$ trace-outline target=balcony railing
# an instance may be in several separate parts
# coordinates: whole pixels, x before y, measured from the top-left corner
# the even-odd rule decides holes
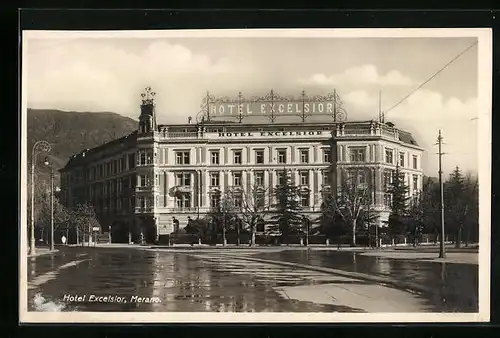
[[[152,213],[154,211],[154,207],[135,207],[135,212],[138,213]]]
[[[198,212],[199,208],[197,207],[172,207],[165,209],[169,212],[181,212],[179,213],[188,212]]]
[[[159,134],[162,136],[169,138],[198,138],[198,133],[196,132],[165,132],[167,133],[160,132]]]

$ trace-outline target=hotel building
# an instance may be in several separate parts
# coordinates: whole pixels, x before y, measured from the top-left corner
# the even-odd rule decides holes
[[[370,186],[371,210],[379,214],[380,226],[388,220],[390,199],[385,192],[397,164],[404,173],[411,195],[422,189],[423,177],[421,163],[423,150],[409,133],[384,123],[373,121],[347,122],[253,123],[228,123],[204,120],[172,125],[157,125],[154,99],[146,98],[142,102],[137,131],[101,146],[73,155],[61,172],[61,201],[70,208],[76,204],[87,201],[94,206],[103,229],[131,233],[135,239],[141,231],[148,243],[174,231],[174,216],[184,228],[188,218],[204,217],[220,200],[221,192],[232,190],[244,194],[255,186],[276,187],[285,169],[290,172],[294,183],[302,189],[300,201],[304,214],[313,220],[319,215],[324,192],[338,187],[344,178],[340,169],[356,169],[358,184]],[[269,193],[266,203],[271,206],[275,197]]]

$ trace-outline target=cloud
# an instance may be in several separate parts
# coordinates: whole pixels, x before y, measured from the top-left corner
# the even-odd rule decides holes
[[[476,99],[461,100],[455,97],[446,98],[438,92],[421,89],[386,114],[385,120],[395,123],[397,127],[412,132],[418,142],[425,150],[423,163],[426,174],[437,176],[436,141],[439,129],[441,129],[445,144],[442,150],[447,153],[443,160],[443,169],[446,174],[450,172],[458,165],[466,171],[478,171],[478,125],[473,119],[478,116],[478,108]],[[341,97],[348,114],[348,120],[378,119],[378,93],[362,90],[344,93]],[[381,109],[388,108],[402,98],[385,96],[389,104]]]
[[[190,49],[178,44],[173,44],[163,41],[151,43],[135,53],[121,48],[103,44],[91,39],[86,41],[68,45],[63,48],[52,48],[44,49],[39,52],[35,49],[28,55],[26,66],[28,72],[27,91],[27,100],[30,106],[36,108],[48,108],[74,110],[111,111],[134,117],[138,114],[139,93],[147,85],[151,85],[158,94],[157,100],[158,106],[172,108],[168,115],[186,114],[187,112],[178,110],[181,98],[201,101],[202,94],[215,83],[231,85],[232,81],[227,81],[227,76],[245,72],[245,67],[236,67],[226,58],[212,59],[206,55],[193,53]]]
[[[376,66],[367,64],[356,67],[350,68],[339,74],[335,74],[328,76],[321,73],[313,74],[308,78],[299,80],[299,83],[307,85],[317,85],[321,86],[332,85],[357,86],[362,85],[393,86],[405,86],[412,85],[413,81],[409,77],[405,76],[397,70],[392,70],[383,75],[379,74]]]

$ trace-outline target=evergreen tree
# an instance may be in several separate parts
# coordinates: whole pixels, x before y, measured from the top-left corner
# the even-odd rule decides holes
[[[458,166],[457,166],[450,176],[450,177],[445,186],[445,220],[447,228],[454,233],[455,243],[456,247],[459,247],[462,240],[463,233],[468,219],[470,219],[469,215],[473,212],[475,205],[475,201],[477,194],[477,180],[473,181],[470,177],[466,180]]]
[[[290,174],[284,169],[282,181],[276,186],[275,190],[276,202],[273,206],[274,213],[271,217],[271,223],[270,230],[279,230],[282,241],[287,235],[299,232],[302,226],[302,217],[300,213],[301,208],[300,203],[300,189],[292,182]]]
[[[392,175],[392,180],[386,192],[391,195],[391,212],[389,218],[389,231],[394,235],[406,235],[408,227],[407,217],[408,215],[409,197],[408,193],[409,189],[405,182],[405,176],[398,164]]]

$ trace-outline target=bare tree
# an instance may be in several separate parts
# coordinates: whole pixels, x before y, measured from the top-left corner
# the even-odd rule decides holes
[[[369,196],[368,171],[357,168],[348,170],[342,169],[342,177],[340,187],[336,197],[331,199],[332,206],[342,218],[346,224],[350,226],[352,232],[351,245],[356,246],[356,236],[357,224],[366,201]]]
[[[244,225],[250,232],[251,238],[249,246],[255,246],[255,238],[257,225],[261,222],[263,222],[265,217],[269,212],[269,206],[266,202],[268,199],[269,193],[269,189],[267,189],[263,186],[256,183],[248,190],[242,193],[241,198],[241,204],[239,201],[237,196],[236,200],[233,195],[233,201],[237,201],[236,206],[235,205],[238,214]]]

